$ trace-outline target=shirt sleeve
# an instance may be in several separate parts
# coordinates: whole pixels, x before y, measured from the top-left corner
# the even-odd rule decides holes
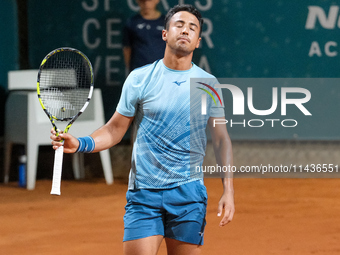
[[[212,100],[210,101],[209,114],[210,117],[225,117],[224,102],[221,88],[216,88],[216,85],[219,84],[218,80],[215,78],[214,78],[211,86],[214,88],[214,97],[216,94],[215,101]]]
[[[141,90],[137,75],[133,72],[131,72],[129,76],[127,78],[123,86],[122,93],[119,102],[117,106],[117,112],[123,115],[128,117],[132,117],[135,116],[135,115],[140,97],[140,90]]]

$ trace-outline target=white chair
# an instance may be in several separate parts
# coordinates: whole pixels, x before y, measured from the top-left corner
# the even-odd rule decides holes
[[[23,71],[10,71],[8,74],[8,87],[10,93],[6,102],[5,119],[5,155],[4,159],[5,163],[4,171],[5,175],[4,181],[6,184],[9,180],[9,174],[12,148],[13,144],[21,144],[25,145],[27,160],[27,189],[31,190],[35,188],[36,175],[37,171],[37,163],[39,148],[42,145],[51,145],[50,134],[50,130],[52,126],[46,115],[42,109],[38,100],[36,90],[37,70],[27,70]],[[85,111],[75,122],[70,129],[70,133],[76,137],[88,135],[97,129],[105,123],[101,92],[101,89],[94,89],[93,95],[89,105]],[[113,180],[112,167],[110,157],[109,150],[99,152],[107,184],[112,184]],[[72,160],[74,175],[77,180],[84,177],[83,154],[75,153]]]

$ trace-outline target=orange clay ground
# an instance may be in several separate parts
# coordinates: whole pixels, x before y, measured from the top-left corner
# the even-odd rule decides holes
[[[239,255],[294,254],[300,255],[309,254],[340,254],[340,180],[335,179],[234,179],[236,211],[233,222],[222,228],[218,227],[219,219],[216,215],[217,204],[221,193],[221,184],[219,179],[205,179],[209,197],[208,204],[207,225],[205,233],[205,244],[202,249],[202,254],[235,254]],[[65,255],[122,254],[123,220],[125,200],[126,182],[116,180],[113,186],[106,186],[104,179],[96,179],[92,181],[62,181],[62,196],[49,196],[51,181],[39,180],[34,191],[28,191],[17,187],[17,183],[11,183],[7,185],[0,184],[0,254],[9,255],[23,254],[36,255]],[[166,249],[163,241],[159,254],[166,254]]]

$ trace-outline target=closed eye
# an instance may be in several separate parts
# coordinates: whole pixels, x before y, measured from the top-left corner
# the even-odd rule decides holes
[[[184,22],[182,21],[177,21],[175,24],[176,27],[183,27]]]
[[[183,27],[185,23],[183,20],[178,20],[175,22],[175,26],[179,28]],[[192,31],[196,31],[197,28],[198,30],[198,26],[194,23],[189,23],[190,27],[188,28]]]

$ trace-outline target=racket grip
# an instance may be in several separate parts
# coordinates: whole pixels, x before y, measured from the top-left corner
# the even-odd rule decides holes
[[[55,152],[54,164],[53,173],[52,188],[50,194],[55,195],[59,195],[61,194],[60,190],[61,182],[62,169],[63,157],[63,146],[60,146]]]

